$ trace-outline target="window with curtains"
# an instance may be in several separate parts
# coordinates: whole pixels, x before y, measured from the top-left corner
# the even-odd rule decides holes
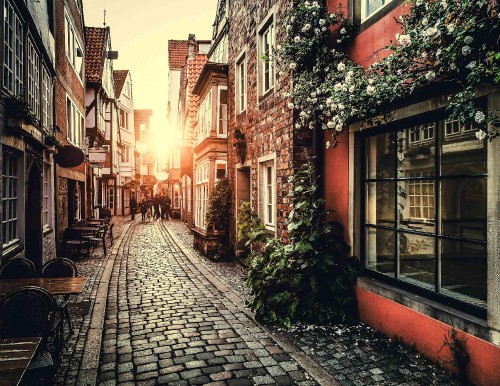
[[[486,141],[478,141],[474,134],[478,128],[467,130],[449,120],[439,120],[416,126],[374,135],[365,134],[363,138],[366,158],[363,180],[364,192],[364,253],[368,269],[386,277],[429,291],[436,294],[480,307],[486,307],[487,277],[486,225],[487,195]]]

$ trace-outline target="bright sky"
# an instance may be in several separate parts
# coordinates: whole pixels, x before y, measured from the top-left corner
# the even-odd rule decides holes
[[[119,58],[113,62],[114,70],[125,69],[131,70],[135,108],[153,109],[154,128],[162,131],[166,129],[166,110],[168,90],[168,60],[167,56],[169,39],[187,39],[189,33],[194,33],[198,39],[211,39],[212,33],[212,26],[215,16],[217,0],[83,0],[85,24],[88,26],[103,27],[103,10],[106,9],[106,25],[110,27],[111,34],[112,48],[119,53]]]

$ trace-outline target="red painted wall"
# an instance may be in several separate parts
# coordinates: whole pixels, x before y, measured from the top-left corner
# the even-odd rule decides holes
[[[391,337],[395,336],[400,337],[409,345],[414,345],[418,351],[449,370],[454,370],[450,364],[444,363],[452,358],[448,348],[441,349],[445,336],[451,327],[427,316],[369,291],[356,287],[356,294],[361,321]],[[458,336],[462,341],[466,339],[465,348],[470,356],[468,371],[469,380],[479,386],[489,386],[500,385],[500,347],[494,345],[461,331]]]
[[[342,224],[347,231],[348,227],[348,202],[349,194],[348,189],[349,167],[349,135],[346,129],[338,138],[339,144],[335,149],[324,147],[325,151],[324,156],[324,185],[325,207],[326,211],[332,211],[327,216],[327,221],[336,221]],[[331,138],[331,130],[325,131],[325,142]]]

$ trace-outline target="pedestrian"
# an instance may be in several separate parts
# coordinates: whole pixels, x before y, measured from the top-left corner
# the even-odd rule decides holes
[[[167,193],[164,201],[165,203],[165,219],[168,220],[170,219],[170,216],[171,200]]]
[[[159,219],[160,217],[160,195],[158,194],[156,194],[152,200],[154,209],[154,214],[153,218],[155,219]]]
[[[165,219],[166,217],[166,199],[164,191],[161,195],[160,200],[161,218],[161,219]]]
[[[146,214],[148,209],[147,201],[145,197],[143,195],[142,197],[139,205],[141,214],[141,220],[144,222],[146,218]]]
[[[137,209],[137,201],[135,195],[132,195],[131,199],[130,200],[130,205],[131,221],[135,220],[135,216]]]

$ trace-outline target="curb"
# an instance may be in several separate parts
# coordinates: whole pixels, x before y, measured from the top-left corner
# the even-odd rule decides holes
[[[92,386],[97,384],[98,371],[99,367],[102,338],[106,311],[108,290],[112,272],[118,251],[121,247],[125,235],[129,233],[130,229],[134,222],[125,225],[121,233],[114,241],[112,248],[107,256],[107,260],[100,280],[98,286],[96,295],[94,302],[90,324],[85,343],[80,369],[76,383],[78,385],[87,385]]]
[[[209,271],[191,251],[185,247],[183,242],[161,222],[161,226],[164,230],[198,271],[227,298],[242,312],[252,320],[257,325],[263,329],[268,335],[272,339],[300,365],[319,385],[326,386],[341,386],[339,382],[335,380],[335,378],[284,335],[275,331],[256,320],[254,313],[245,307],[245,303],[241,298]]]

